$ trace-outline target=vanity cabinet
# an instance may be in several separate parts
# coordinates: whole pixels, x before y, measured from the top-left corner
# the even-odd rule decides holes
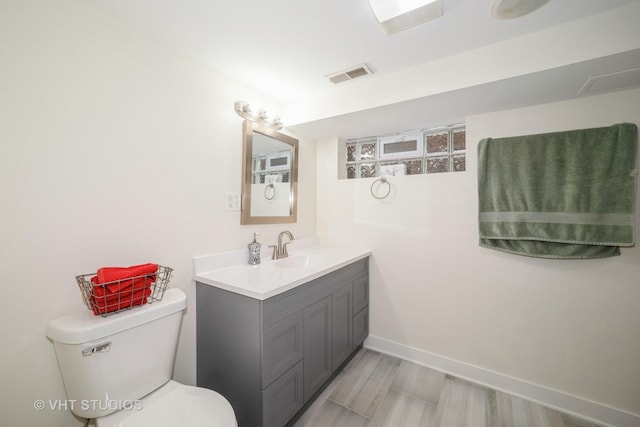
[[[197,318],[197,385],[218,391],[230,401],[236,413],[239,427],[284,427],[313,399],[361,346],[368,333],[368,259],[365,258],[302,284],[295,288],[265,300],[260,300],[202,283],[196,282]]]

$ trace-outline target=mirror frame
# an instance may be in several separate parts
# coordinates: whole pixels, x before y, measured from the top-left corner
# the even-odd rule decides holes
[[[252,224],[268,224],[291,223],[297,222],[297,198],[298,164],[298,140],[290,136],[281,133],[275,130],[246,119],[243,124],[243,147],[242,180],[241,225]],[[289,215],[277,216],[251,216],[252,165],[253,137],[256,132],[266,136],[280,141],[291,146],[291,164],[290,177],[291,187],[289,208]]]

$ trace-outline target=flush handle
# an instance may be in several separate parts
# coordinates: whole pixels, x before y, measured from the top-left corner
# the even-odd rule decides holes
[[[82,355],[85,356],[89,356],[94,354],[95,353],[100,353],[109,352],[111,345],[111,341],[99,344],[89,347],[82,350]]]

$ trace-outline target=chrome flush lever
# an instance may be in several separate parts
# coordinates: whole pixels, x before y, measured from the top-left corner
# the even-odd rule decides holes
[[[109,352],[111,345],[111,341],[107,342],[90,347],[86,348],[82,350],[82,355],[85,356],[89,356],[95,354],[93,353],[98,353]]]

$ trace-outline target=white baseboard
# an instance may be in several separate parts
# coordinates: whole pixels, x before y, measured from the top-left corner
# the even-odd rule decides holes
[[[601,424],[614,427],[640,427],[640,415],[631,413],[538,385],[529,382],[465,363],[439,355],[374,336],[368,336],[363,347],[400,358],[418,364],[516,396],[535,402],[550,408]]]

